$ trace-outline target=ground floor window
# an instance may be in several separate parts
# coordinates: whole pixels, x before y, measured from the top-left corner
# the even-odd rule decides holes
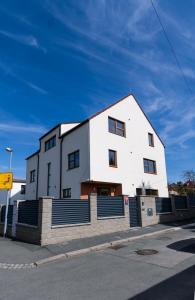
[[[141,188],[136,188],[136,195],[139,196],[144,195],[151,196],[149,195],[154,196],[158,196],[158,190],[156,189],[145,189],[145,190]]]
[[[67,189],[63,189],[63,198],[71,198],[71,188],[65,188]]]
[[[111,195],[111,191],[110,188],[104,188],[98,187],[97,190],[97,195],[100,196],[107,196]]]

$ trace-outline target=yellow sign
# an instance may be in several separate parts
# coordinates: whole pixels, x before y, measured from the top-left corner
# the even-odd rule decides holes
[[[12,172],[9,172],[5,173],[0,173],[0,190],[5,190],[3,189],[7,190],[12,189],[13,181],[13,174]]]

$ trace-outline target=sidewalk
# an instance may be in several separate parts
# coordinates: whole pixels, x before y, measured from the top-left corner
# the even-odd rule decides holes
[[[62,254],[73,251],[84,249],[102,244],[129,238],[140,237],[140,238],[146,234],[152,233],[156,233],[160,231],[170,229],[174,227],[178,227],[187,224],[193,223],[195,220],[189,220],[186,222],[178,222],[170,223],[165,225],[161,224],[150,226],[144,228],[140,228],[130,229],[126,231],[103,235],[90,238],[79,239],[59,244],[45,246],[43,247],[39,246],[12,240],[7,238],[5,239],[0,236],[0,263],[15,264],[28,264],[57,255]]]

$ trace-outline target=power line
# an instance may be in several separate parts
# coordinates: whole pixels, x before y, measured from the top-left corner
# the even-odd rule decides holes
[[[163,31],[165,38],[166,39],[168,43],[172,53],[174,57],[179,70],[180,70],[181,73],[187,88],[191,96],[193,97],[193,93],[188,83],[188,81],[183,70],[179,60],[172,44],[169,38],[167,33],[166,32],[165,28],[158,13],[156,8],[152,0],[150,0],[155,13],[160,25],[161,25],[161,27]]]

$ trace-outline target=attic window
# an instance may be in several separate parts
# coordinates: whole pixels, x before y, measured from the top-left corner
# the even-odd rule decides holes
[[[116,119],[109,117],[108,116],[108,120],[109,132],[125,137],[125,123]]]

